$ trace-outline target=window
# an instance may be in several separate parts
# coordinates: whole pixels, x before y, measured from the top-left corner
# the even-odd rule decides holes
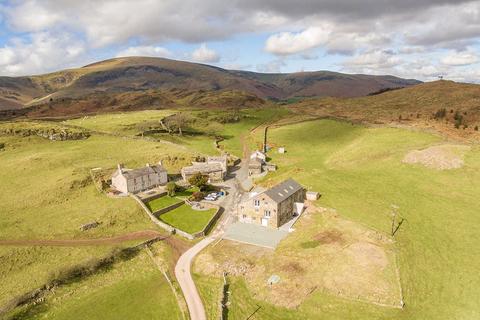
[[[270,217],[271,215],[271,211],[269,210],[265,210],[264,213],[265,218],[266,217]]]
[[[260,200],[254,200],[254,206],[256,207],[260,206]]]
[[[246,219],[246,215],[244,213],[242,217],[244,218],[242,219]]]

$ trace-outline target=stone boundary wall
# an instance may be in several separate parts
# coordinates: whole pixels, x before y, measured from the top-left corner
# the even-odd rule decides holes
[[[153,215],[157,217],[168,212],[177,208],[184,204],[185,204],[185,200],[180,200],[180,202],[174,204],[158,210],[154,212],[153,211]]]
[[[203,230],[193,234],[188,233],[163,222],[156,217],[156,215],[161,215],[178,207],[184,204],[185,200],[178,203],[165,208],[163,208],[153,213],[150,210],[140,198],[133,194],[129,196],[136,200],[147,214],[151,220],[153,222],[160,227],[172,233],[175,233],[188,239],[193,240],[200,237],[205,236],[206,234],[222,214],[224,209],[219,206],[211,204],[204,204],[212,208],[217,208],[216,213],[212,217]]]
[[[167,195],[167,192],[164,192],[157,194],[150,196],[149,196],[142,198],[143,201],[148,202],[159,198]]]
[[[131,194],[129,196],[136,200],[147,214],[151,220],[153,222],[159,226],[160,227],[170,232],[171,232],[176,229],[167,224],[162,222],[154,216],[147,206],[145,204],[138,196]]]
[[[209,204],[209,206],[210,206],[217,209],[216,213],[215,213],[207,224],[202,231],[198,232],[194,234],[193,235],[194,238],[199,238],[197,237],[205,236],[218,219],[221,215],[222,214],[224,209],[222,207],[215,205]]]
[[[46,295],[55,289],[55,287],[61,286],[64,284],[55,284],[56,278],[44,284],[37,288],[32,290],[12,299],[2,306],[0,306],[0,317],[2,320],[4,315],[18,307],[30,304],[39,304],[44,303]],[[164,240],[167,237],[157,236],[157,237],[144,241],[136,245],[128,247],[121,249],[123,251],[133,250],[138,252],[143,249],[156,242]],[[100,267],[99,269],[91,270],[90,274],[80,276],[81,278],[88,277],[94,274],[99,271]],[[112,263],[117,263],[113,261]]]

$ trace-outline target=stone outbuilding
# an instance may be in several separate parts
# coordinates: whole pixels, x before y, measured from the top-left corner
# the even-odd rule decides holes
[[[295,215],[300,214],[303,209],[305,196],[305,191],[303,187],[293,179],[289,179],[265,191],[257,194],[253,193],[239,204],[237,210],[239,222],[256,224],[272,228],[278,228],[292,219]]]
[[[145,167],[136,169],[126,169],[122,164],[118,164],[118,167],[112,177],[112,187],[125,194],[132,193],[136,193],[157,187],[161,185],[165,185],[168,181],[167,171],[166,171],[161,162],[156,165],[147,164]]]
[[[307,191],[306,194],[306,199],[312,201],[318,200],[320,198],[320,194],[318,192],[312,191]]]
[[[257,150],[251,154],[250,157],[249,161],[248,172],[249,176],[254,175],[259,175],[263,172],[264,166],[266,163],[266,154],[262,152]]]
[[[227,156],[220,156],[216,157],[207,157],[206,162],[192,162],[192,165],[185,167],[181,169],[181,175],[185,182],[189,181],[190,177],[198,173],[200,173],[208,177],[210,183],[220,182],[224,181],[228,170],[227,163]]]

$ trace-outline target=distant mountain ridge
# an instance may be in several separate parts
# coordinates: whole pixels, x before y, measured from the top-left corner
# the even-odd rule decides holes
[[[140,57],[129,57],[127,58],[118,58],[102,61],[79,68],[65,70],[43,75],[20,77],[0,77],[0,110],[18,109],[63,98],[78,99],[97,93],[120,93],[153,90],[220,91],[238,91],[264,99],[286,99],[294,97],[355,97],[364,96],[380,90],[410,86],[421,83],[416,80],[399,78],[391,76],[355,75],[324,71],[291,73],[287,74],[268,74],[224,69],[208,65],[160,58]]]

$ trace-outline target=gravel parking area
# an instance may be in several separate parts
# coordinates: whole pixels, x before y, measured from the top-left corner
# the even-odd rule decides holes
[[[275,249],[278,245],[282,239],[283,239],[288,235],[288,231],[272,229],[267,228],[259,225],[236,222],[228,227],[224,234],[223,239],[225,239],[254,245],[268,248]]]

